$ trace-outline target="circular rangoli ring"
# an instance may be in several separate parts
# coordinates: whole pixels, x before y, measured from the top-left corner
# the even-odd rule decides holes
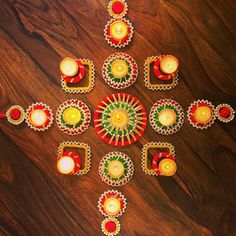
[[[234,119],[235,115],[235,112],[233,108],[228,104],[220,104],[216,107],[215,112],[215,114],[217,118],[221,121],[225,123],[229,123],[230,122]]]
[[[133,175],[134,170],[134,166],[132,161],[131,160],[126,154],[119,152],[110,152],[104,156],[100,162],[99,167],[99,173],[102,180],[104,182],[109,185],[114,186],[120,186],[124,185],[129,182]]]
[[[125,146],[131,144],[140,139],[144,132],[146,128],[147,120],[147,116],[146,111],[144,107],[140,101],[135,97],[131,95],[124,93],[117,93],[109,96],[103,99],[98,105],[94,113],[94,121],[95,129],[100,138],[105,142],[113,146]]]
[[[130,86],[136,81],[138,74],[138,68],[137,64],[133,58],[127,54],[125,53],[115,53],[108,57],[104,63],[103,68],[103,77],[106,83],[111,87],[115,89],[122,89],[126,88]]]
[[[57,111],[56,116],[56,121],[59,128],[65,133],[69,135],[76,135],[80,134],[86,130],[87,129],[88,129],[90,123],[91,117],[90,111],[87,105],[83,102],[79,100],[75,99],[71,99],[66,101],[60,105]]]
[[[179,103],[174,100],[170,99],[163,99],[158,101],[152,106],[149,117],[150,123],[153,129],[157,132],[161,134],[168,135],[175,133],[180,130],[184,122],[184,112],[182,108]]]
[[[103,235],[110,236],[115,236],[119,234],[120,230],[121,226],[120,228],[120,224],[118,220],[119,219],[117,219],[113,217],[108,217],[102,221],[101,227],[102,231],[105,234]]]

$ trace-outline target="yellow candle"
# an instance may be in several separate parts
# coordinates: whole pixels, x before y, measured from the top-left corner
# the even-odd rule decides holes
[[[46,114],[43,110],[37,109],[35,110],[33,110],[30,114],[29,118],[32,125],[37,126],[42,126],[46,123],[47,119],[47,115]]]
[[[169,126],[173,125],[176,121],[177,117],[176,113],[171,109],[166,109],[168,108],[164,109],[159,113],[158,118],[159,122],[164,126]]]
[[[128,32],[128,27],[126,23],[120,20],[116,20],[118,21],[113,22],[111,25],[110,29],[111,35],[114,39],[118,40],[118,41],[123,39],[123,38],[127,36]]]
[[[207,106],[200,106],[202,107],[197,107],[197,108],[194,113],[194,117],[197,122],[204,124],[208,123],[212,118],[213,114],[213,112],[211,108]]]
[[[116,60],[112,63],[111,67],[111,71],[114,77],[118,78],[122,78],[126,76],[128,73],[128,67],[127,63],[123,60]]]
[[[116,110],[112,112],[111,115],[111,121],[112,125],[118,128],[125,128],[123,127],[127,126],[128,122],[128,118],[127,114],[123,111],[119,110]]]
[[[63,113],[63,118],[66,123],[70,125],[76,125],[81,119],[81,114],[80,110],[74,107],[70,107],[66,109]]]
[[[77,63],[75,59],[68,57],[66,58],[65,58],[61,61],[60,66],[61,73],[67,76],[71,77],[75,76],[78,72],[79,68]]]
[[[120,200],[116,199],[117,198],[109,197],[111,198],[107,198],[104,203],[104,210],[109,216],[113,216],[118,214],[119,213],[121,209],[121,205]]]
[[[177,166],[175,161],[170,159],[166,159],[168,158],[164,159],[160,161],[158,167],[159,165],[159,168],[161,175],[167,176],[171,176],[174,175],[177,169]]]
[[[122,176],[124,173],[124,167],[123,163],[117,160],[114,160],[110,162],[107,169],[108,169],[108,173],[114,178],[118,178]]]
[[[72,173],[75,167],[75,162],[73,158],[67,156],[63,156],[65,157],[62,157],[58,160],[57,165],[57,169],[58,169],[60,173],[64,174],[68,174]]]
[[[167,74],[171,74],[177,71],[178,67],[179,67],[179,63],[177,58],[171,55],[166,55],[168,56],[165,56],[161,59],[160,64],[160,68],[163,73]]]

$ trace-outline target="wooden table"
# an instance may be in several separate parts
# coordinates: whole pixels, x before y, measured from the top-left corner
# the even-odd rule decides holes
[[[93,121],[85,133],[71,138],[60,131],[55,123],[48,131],[40,133],[29,129],[26,124],[14,127],[4,120],[0,120],[0,230],[2,235],[101,235],[100,224],[104,218],[97,209],[98,197],[106,190],[111,188],[101,181],[98,172],[98,164],[102,157],[111,150],[122,151],[131,157],[135,165],[135,173],[133,178],[126,186],[118,188],[127,198],[128,206],[125,214],[119,218],[122,225],[122,235],[152,236],[163,235],[236,235],[236,147],[235,143],[236,135],[235,120],[229,124],[217,122],[209,129],[202,131],[193,128],[187,120],[179,133],[168,136],[159,135],[149,125],[143,137],[136,143],[124,148],[114,148],[102,142],[95,132]],[[106,44],[103,34],[104,25],[110,18],[107,11],[108,1],[83,0],[1,0],[0,5],[0,78],[1,112],[5,111],[13,104],[18,104],[26,108],[34,102],[41,101],[46,103],[55,111],[61,103],[68,99],[77,98],[86,102],[92,111],[101,99],[115,91],[105,84],[101,75],[103,62],[109,55],[118,51],[126,52],[136,59],[140,71],[138,81],[131,87],[123,91],[138,97],[144,104],[148,112],[155,101],[161,98],[177,99],[186,111],[190,103],[199,98],[209,99],[214,105],[225,102],[236,108],[236,84],[235,75],[236,71],[235,16],[236,6],[235,1],[173,0],[169,1],[145,0],[128,1],[129,9],[127,17],[135,26],[135,34],[131,45],[124,49],[117,50]],[[180,83],[175,89],[164,92],[151,92],[144,86],[143,65],[146,57],[166,53],[175,55],[180,59],[181,76]],[[66,56],[81,58],[88,58],[94,62],[96,70],[96,85],[91,93],[83,95],[69,95],[62,90],[60,84],[59,62]],[[141,167],[141,146],[151,141],[170,142],[176,147],[178,171],[174,177],[153,177],[145,175]],[[92,168],[88,175],[80,177],[72,176],[62,176],[56,169],[56,153],[59,143],[66,141],[84,141],[92,147]]]

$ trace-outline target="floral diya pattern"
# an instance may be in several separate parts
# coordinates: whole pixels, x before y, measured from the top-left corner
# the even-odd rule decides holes
[[[137,64],[133,58],[127,54],[125,53],[115,53],[108,57],[104,63],[103,68],[103,77],[105,81],[108,85],[114,89],[122,89],[126,88],[130,86],[136,81],[138,74],[138,68]]]
[[[147,116],[146,111],[144,107],[140,101],[135,97],[131,95],[124,93],[117,93],[109,96],[103,99],[98,105],[94,113],[94,123],[96,131],[100,138],[105,142],[111,145],[116,146],[125,146],[131,144],[140,139],[144,132],[146,128],[147,120]]]

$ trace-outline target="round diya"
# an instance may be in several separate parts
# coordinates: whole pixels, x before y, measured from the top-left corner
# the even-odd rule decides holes
[[[111,0],[108,5],[108,11],[111,17],[116,18],[121,18],[125,16],[127,12],[128,8],[128,6],[126,2],[124,1],[126,0]]]
[[[126,18],[123,18],[119,19],[113,19],[109,20],[105,27],[104,31],[104,35],[106,40],[109,45],[120,48],[127,46],[130,42],[133,36],[133,27],[129,20],[125,19]]]
[[[168,135],[175,133],[180,130],[184,122],[184,113],[182,108],[179,103],[174,100],[168,99],[163,99],[158,101],[152,106],[149,117],[152,128],[157,132],[161,134]]]
[[[14,125],[18,125],[22,123],[25,119],[25,113],[24,109],[20,106],[16,105],[11,106],[8,110],[7,109],[6,115],[8,122]]]
[[[102,233],[103,231],[104,235],[109,236],[114,236],[118,235],[119,231],[120,233],[120,227],[121,229],[119,221],[116,218],[112,217],[106,217],[108,218],[104,219],[101,225]]]
[[[120,186],[124,185],[130,181],[133,175],[134,170],[134,166],[132,161],[131,160],[126,154],[119,152],[110,152],[101,159],[99,166],[99,173],[102,180],[104,182],[109,185],[114,186]]]
[[[126,88],[130,86],[136,81],[138,74],[138,68],[137,64],[133,58],[127,54],[125,53],[115,53],[108,57],[104,63],[103,68],[103,77],[106,83],[111,87],[115,89],[122,89]]]
[[[194,101],[189,107],[187,112],[187,116],[190,123],[193,127],[200,129],[205,129],[211,126],[214,122],[216,117],[215,116],[215,109],[213,104],[207,100],[196,100],[198,101]]]
[[[235,115],[235,112],[233,108],[228,104],[220,104],[216,107],[215,112],[215,116],[221,121],[225,123],[229,123],[230,122],[234,119]]]
[[[37,131],[42,131],[46,130],[52,125],[53,121],[53,113],[50,107],[47,105],[41,102],[39,103],[35,103],[30,106],[29,107],[26,111],[26,122],[30,128],[31,128]]]
[[[126,208],[126,204],[127,205],[125,197],[119,192],[115,190],[109,190],[105,192],[104,192],[99,199],[98,204],[98,208],[102,215],[107,216],[117,217],[122,215],[124,212]]]
[[[105,98],[100,102],[96,108],[94,115],[94,121],[95,129],[100,138],[105,142],[111,145],[116,146],[125,146],[131,144],[140,139],[146,129],[147,119],[146,111],[144,107],[140,101],[135,97],[131,95],[124,93],[117,93],[109,96]]]
[[[79,100],[75,99],[70,99],[72,100],[68,100],[60,105],[57,111],[56,116],[56,121],[59,128],[65,133],[69,135],[76,135],[80,134],[86,130],[89,126],[91,118],[90,110],[89,109],[87,105],[83,102]]]

